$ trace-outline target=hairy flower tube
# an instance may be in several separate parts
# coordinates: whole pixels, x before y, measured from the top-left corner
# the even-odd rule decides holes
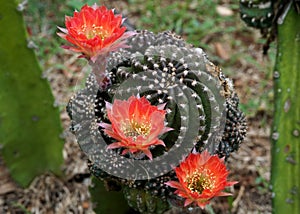
[[[216,155],[211,156],[208,151],[205,150],[204,152],[195,154],[191,153],[179,166],[175,168],[176,175],[179,181],[169,181],[165,184],[176,189],[175,194],[185,199],[184,206],[189,206],[187,205],[193,204],[197,205],[203,209],[210,201],[213,197],[220,196],[226,196],[231,195],[230,193],[222,192],[225,187],[232,186],[238,182],[228,182],[227,179],[228,172],[224,163],[224,158],[221,159]]]
[[[149,149],[153,146],[160,145],[165,146],[164,142],[158,138],[159,136],[173,129],[165,126],[164,122],[166,111],[163,109],[165,105],[154,106],[144,97],[139,98],[132,96],[127,100],[120,100],[116,99],[113,104],[106,103],[107,114],[111,124],[104,123],[100,123],[100,127],[104,128],[104,132],[111,137],[118,141],[108,145],[107,149],[124,148],[122,154],[130,153],[134,154],[140,152],[145,154],[150,159],[152,159],[152,154]]]
[[[64,48],[69,49],[73,51],[82,53],[82,56],[95,61],[98,56],[109,52],[114,51],[122,47],[127,47],[125,43],[127,38],[134,34],[131,32],[125,32],[126,28],[127,27],[121,26],[124,20],[121,15],[115,15],[113,10],[109,10],[104,6],[99,7],[96,4],[92,6],[84,5],[79,12],[75,11],[73,17],[67,16],[65,18],[65,22],[66,28],[58,28],[63,32],[58,34],[58,35],[72,44],[72,46],[63,46]]]

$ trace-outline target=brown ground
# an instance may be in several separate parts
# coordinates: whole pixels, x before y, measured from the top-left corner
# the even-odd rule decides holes
[[[28,189],[21,189],[10,179],[9,172],[0,158],[0,213],[26,213],[26,210],[33,213],[92,213],[92,206],[88,189],[91,180],[87,175],[88,171],[85,157],[80,150],[73,135],[68,131],[69,119],[64,109],[61,114],[66,139],[63,153],[65,160],[63,167],[64,177],[59,178],[49,173],[36,177]],[[269,139],[271,122],[266,103],[262,102],[254,112],[250,112],[247,116],[249,126],[246,138],[239,150],[229,158],[228,167],[231,172],[230,179],[240,181],[230,190],[234,193],[230,207],[226,197],[213,200],[211,205],[216,213],[271,213],[271,194],[268,189],[268,184],[270,180],[270,144]],[[72,54],[64,52],[64,54],[52,56],[43,66],[54,93],[57,102],[61,105],[65,105],[80,83],[88,69],[83,59],[78,63],[77,57]],[[251,99],[255,100],[263,93],[273,87],[266,72],[260,71],[247,60],[240,58],[233,63],[234,71],[227,72],[227,75],[233,79],[242,103],[248,103]],[[208,42],[212,49],[212,54],[217,55],[225,61],[238,52],[251,55],[262,68],[268,64],[261,54],[261,46],[257,42],[257,32],[249,30],[244,34],[237,32],[231,35],[222,35],[216,39],[213,34]],[[231,38],[242,41],[242,46],[237,50],[228,43]],[[66,68],[62,69],[54,68],[57,63],[63,64]],[[262,79],[266,80],[264,85],[260,84]]]

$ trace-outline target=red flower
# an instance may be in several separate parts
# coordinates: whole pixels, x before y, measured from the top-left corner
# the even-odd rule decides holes
[[[226,196],[231,195],[230,193],[222,192],[225,187],[234,185],[238,182],[227,182],[227,178],[228,172],[224,163],[224,159],[221,159],[216,155],[211,156],[206,150],[201,154],[190,154],[175,170],[179,182],[173,181],[166,182],[167,185],[171,187],[176,188],[175,194],[185,199],[184,206],[194,203],[203,209],[205,205],[209,204],[209,200],[217,196]]]
[[[152,155],[149,149],[151,146],[160,145],[165,146],[164,142],[158,138],[161,135],[168,131],[172,130],[171,128],[165,127],[164,122],[166,111],[163,109],[165,105],[156,106],[152,106],[150,102],[145,97],[139,98],[132,96],[126,101],[119,100],[115,99],[113,105],[109,103],[106,104],[107,112],[111,124],[101,123],[100,126],[104,128],[105,133],[118,141],[107,146],[108,149],[125,148],[122,154],[125,154],[129,152],[133,153],[142,152],[150,159],[152,159]]]
[[[95,61],[98,55],[107,53],[111,51],[114,51],[122,47],[127,47],[125,44],[125,39],[133,35],[133,33],[129,32],[125,33],[126,27],[121,27],[123,20],[121,15],[114,15],[113,10],[109,10],[104,6],[99,7],[96,4],[91,7],[87,5],[84,5],[79,12],[75,11],[73,17],[65,16],[65,22],[66,28],[58,28],[63,32],[58,34],[59,36],[73,44],[73,46],[64,46],[64,48],[69,49],[76,52],[81,52],[83,56],[91,59]]]

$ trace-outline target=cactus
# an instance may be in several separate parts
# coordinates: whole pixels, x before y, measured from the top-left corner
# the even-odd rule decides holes
[[[160,33],[156,35],[147,31],[139,31],[126,42],[131,48],[124,49],[111,53],[108,59],[106,70],[111,83],[106,89],[100,90],[94,75],[90,75],[86,81],[86,87],[77,93],[70,101],[67,109],[72,121],[72,129],[77,138],[82,150],[87,154],[90,161],[89,168],[95,176],[109,184],[121,187],[130,205],[136,210],[142,213],[161,213],[173,206],[182,206],[182,202],[174,195],[174,191],[164,184],[170,180],[177,178],[171,166],[176,166],[183,156],[190,153],[193,149],[200,152],[206,149],[215,154],[227,158],[231,152],[236,151],[245,136],[246,130],[245,118],[238,108],[238,99],[229,79],[224,76],[218,67],[214,66],[207,58],[204,52],[199,48],[194,48],[177,36],[169,32]],[[138,94],[144,96],[153,104],[158,105],[165,103],[168,110],[167,118],[168,126],[174,129],[162,136],[166,148],[158,146],[150,149],[154,159],[148,161],[143,157],[124,157],[117,155],[121,150],[114,151],[105,149],[106,145],[112,143],[113,139],[104,134],[98,122],[108,122],[106,103],[121,98],[126,100],[129,96]]]
[[[265,0],[255,1],[251,1],[241,0],[240,2],[242,19],[250,26],[259,28],[263,34],[268,37],[268,43],[277,36],[277,53],[276,62],[273,75],[274,79],[274,91],[275,99],[274,104],[275,109],[272,130],[272,152],[271,181],[270,189],[272,190],[272,201],[273,213],[300,213],[300,172],[299,168],[300,158],[300,140],[299,136],[300,124],[300,103],[297,96],[300,92],[299,86],[300,82],[300,23],[300,6],[299,1],[269,1]]]
[[[88,61],[93,70],[86,80],[85,88],[79,91],[70,99],[67,109],[72,122],[71,129],[76,136],[79,144],[88,157],[90,172],[104,182],[108,190],[121,190],[131,207],[141,213],[162,213],[173,206],[183,208],[198,206],[204,209],[212,197],[230,195],[221,191],[237,182],[227,182],[228,172],[223,162],[233,151],[237,150],[245,135],[246,129],[245,117],[238,107],[238,99],[230,80],[226,78],[219,68],[209,61],[202,49],[193,47],[178,36],[169,32],[164,32],[157,34],[147,31],[128,31],[121,25],[124,20],[106,7],[94,4],[93,6],[84,5],[79,12],[74,12],[73,16],[65,19],[66,28],[60,28],[58,35],[72,44],[64,47],[82,54]],[[101,204],[108,199],[99,197],[98,203],[101,210]],[[122,207],[117,211],[123,211]]]
[[[272,180],[271,178],[273,197],[273,213],[300,213],[300,170],[299,168],[300,160],[300,101],[299,97],[300,89],[299,87],[300,83],[300,16],[294,9],[291,9],[284,20],[283,24],[278,26],[278,42],[276,63],[274,73],[275,111],[272,132]]]
[[[37,61],[33,50],[29,47],[26,38],[26,33],[21,13],[17,9],[16,1],[1,1],[0,6],[0,22],[1,26],[0,31],[0,96],[0,143],[2,144],[1,153],[5,162],[8,167],[13,178],[22,186],[27,186],[33,178],[43,172],[50,170],[60,175],[60,166],[63,160],[62,153],[63,141],[59,136],[62,132],[59,116],[59,112],[57,108],[53,106],[54,99],[47,81],[41,78],[42,72]]]

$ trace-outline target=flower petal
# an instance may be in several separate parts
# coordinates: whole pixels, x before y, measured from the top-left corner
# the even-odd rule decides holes
[[[105,148],[108,149],[114,149],[122,147],[123,146],[119,143],[121,142],[117,142],[115,143],[110,144]]]

